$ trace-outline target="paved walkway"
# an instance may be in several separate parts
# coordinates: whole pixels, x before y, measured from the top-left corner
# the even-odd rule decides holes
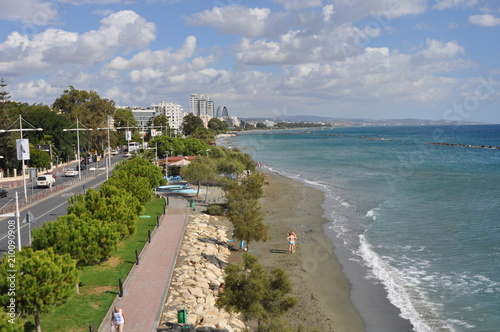
[[[139,266],[135,265],[124,284],[124,296],[116,299],[106,315],[98,330],[100,332],[106,332],[111,331],[110,323],[111,311],[114,306],[122,307],[126,320],[124,332],[156,332],[177,258],[179,249],[187,222],[189,214],[189,203],[183,198],[170,196],[166,214],[160,219],[160,225],[153,234],[151,242],[142,254]]]

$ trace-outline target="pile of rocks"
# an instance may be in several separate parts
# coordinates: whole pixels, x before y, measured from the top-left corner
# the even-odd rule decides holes
[[[218,221],[217,217],[201,214],[193,215],[187,226],[184,238],[182,242],[178,259],[161,319],[158,331],[180,330],[181,325],[178,324],[178,310],[186,309],[189,330],[202,331],[240,331],[245,329],[244,323],[234,314],[230,314],[223,310],[216,307],[215,304],[219,287],[223,281],[223,271],[227,263],[230,252],[227,245],[227,227],[220,225],[213,225]]]

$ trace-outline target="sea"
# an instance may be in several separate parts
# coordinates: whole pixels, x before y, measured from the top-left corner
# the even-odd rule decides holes
[[[500,332],[500,150],[493,147],[500,147],[500,125],[448,125],[444,126],[373,126],[244,132],[223,144],[237,147],[272,171],[323,191],[325,198],[324,202],[325,232],[336,247],[335,252],[352,287],[351,298],[366,324],[367,332],[438,332],[442,331],[463,332],[469,331]]]

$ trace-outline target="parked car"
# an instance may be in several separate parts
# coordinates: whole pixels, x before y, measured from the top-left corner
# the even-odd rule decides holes
[[[114,149],[111,149],[111,153],[110,151],[111,155],[117,155],[118,154],[118,150]]]
[[[44,174],[42,175],[38,175],[36,183],[37,187],[47,187],[51,188],[55,183],[56,180],[55,179],[52,175],[53,174]]]
[[[0,189],[0,198],[7,197],[8,192],[5,190],[1,188]]]
[[[69,168],[71,169],[66,169],[65,173],[63,174],[67,177],[79,176],[78,175],[78,171],[77,169]]]

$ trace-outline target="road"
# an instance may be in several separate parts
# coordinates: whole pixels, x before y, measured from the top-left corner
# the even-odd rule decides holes
[[[81,179],[69,177],[59,176],[56,182],[57,186],[51,194],[25,206],[20,211],[20,216],[19,220],[21,236],[21,245],[24,246],[28,245],[30,239],[29,230],[41,226],[45,222],[54,221],[60,216],[67,215],[68,198],[74,195],[82,194],[89,188],[98,188],[107,178],[104,163],[91,164],[88,170],[82,171]],[[4,218],[0,218],[0,255],[8,251],[8,230],[18,223],[15,217],[8,217]],[[17,190],[20,201],[24,196],[24,187],[19,187],[9,191],[9,197],[0,199],[0,207],[13,201]],[[49,193],[50,189],[31,187],[27,188],[28,196],[33,197],[40,196],[44,191]],[[36,218],[34,222],[29,223],[22,223],[29,211]],[[123,159],[122,155],[112,157],[112,167],[119,161]],[[15,240],[17,249],[17,234],[16,232]],[[17,231],[17,225],[15,230]]]

